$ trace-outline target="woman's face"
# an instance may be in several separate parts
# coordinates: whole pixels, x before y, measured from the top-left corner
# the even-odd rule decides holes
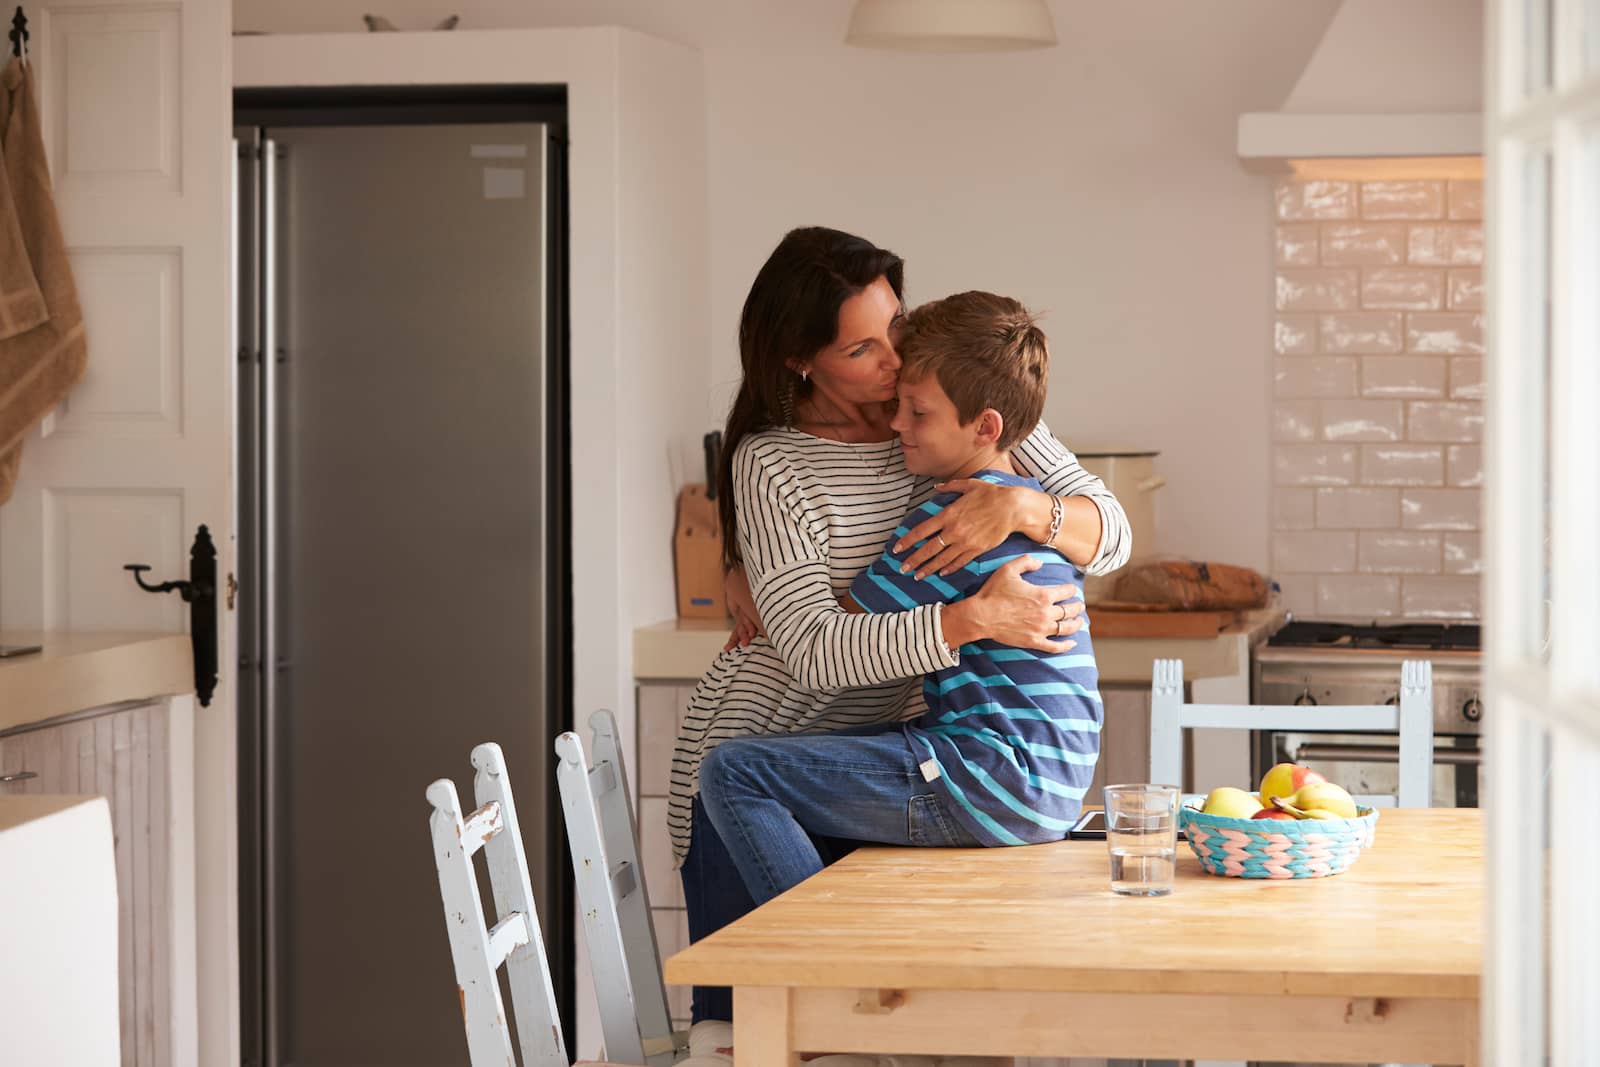
[[[839,312],[839,326],[835,341],[795,370],[807,370],[816,390],[836,403],[855,405],[888,402],[894,398],[901,363],[894,344],[903,315],[900,301],[886,278],[880,277],[843,303]]]

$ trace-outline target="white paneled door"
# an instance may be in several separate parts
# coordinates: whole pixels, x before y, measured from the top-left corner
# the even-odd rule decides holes
[[[200,523],[209,526],[217,547],[220,576],[233,571],[231,468],[234,352],[231,337],[231,9],[227,0],[39,0],[24,4],[32,32],[31,55],[52,179],[88,331],[88,367],[84,380],[25,444],[16,494],[0,511],[0,625],[8,629],[173,631],[187,628],[188,609],[176,597],[139,592],[123,564],[147,563],[153,580],[188,577],[188,547]],[[197,710],[195,765],[196,930],[191,959],[174,963],[188,988],[187,1003],[174,1004],[174,1063],[236,1063],[236,894],[234,882],[234,758],[230,626],[221,625],[219,689],[209,708]]]
[[[1594,902],[1600,864],[1592,839],[1595,783],[1600,779],[1600,502],[1600,377],[1600,0],[1493,0],[1489,6],[1488,69],[1490,367],[1486,612],[1490,733],[1487,746],[1490,921],[1485,987],[1486,1063],[1509,1065],[1600,1064],[1600,907]]]

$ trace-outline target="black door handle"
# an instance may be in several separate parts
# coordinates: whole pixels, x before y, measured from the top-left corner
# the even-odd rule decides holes
[[[216,570],[216,551],[207,526],[202,524],[198,529],[191,551],[189,580],[168,581],[153,585],[146,583],[142,574],[151,568],[143,564],[127,564],[124,569],[132,572],[138,586],[147,592],[162,593],[176,591],[191,608],[191,633],[196,691],[200,704],[208,707],[216,686],[218,667],[217,653]]]

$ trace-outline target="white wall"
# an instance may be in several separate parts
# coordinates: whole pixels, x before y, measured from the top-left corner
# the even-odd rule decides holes
[[[848,48],[841,43],[851,0],[464,0],[451,6],[470,28],[618,23],[693,45],[704,52],[710,200],[709,400],[704,409],[705,429],[720,421],[737,380],[736,316],[754,271],[786,228],[816,222],[854,230],[907,256],[911,300],[918,301],[977,286],[1013,294],[1046,311],[1057,371],[1046,417],[1069,444],[1128,442],[1162,449],[1161,548],[1260,566],[1267,565],[1267,389],[1272,314],[1270,186],[1243,172],[1233,154],[1238,113],[1279,107],[1338,5],[1333,1],[1223,0],[1202,5],[1176,0],[1119,5],[1053,2],[1061,46],[1038,52],[992,56],[899,55]],[[237,29],[312,32],[355,29],[368,5],[351,0],[235,0]],[[390,0],[377,10],[405,29],[431,25],[445,9],[425,0]],[[646,587],[635,617],[654,611],[660,588]],[[667,526],[653,526],[638,543],[664,547]]]

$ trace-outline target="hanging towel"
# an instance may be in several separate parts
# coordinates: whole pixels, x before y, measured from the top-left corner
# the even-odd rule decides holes
[[[87,348],[82,316],[52,195],[30,64],[13,59],[0,76],[0,243],[0,299],[6,306],[0,317],[0,505],[8,500],[14,487],[24,436],[58,405],[84,373]]]

